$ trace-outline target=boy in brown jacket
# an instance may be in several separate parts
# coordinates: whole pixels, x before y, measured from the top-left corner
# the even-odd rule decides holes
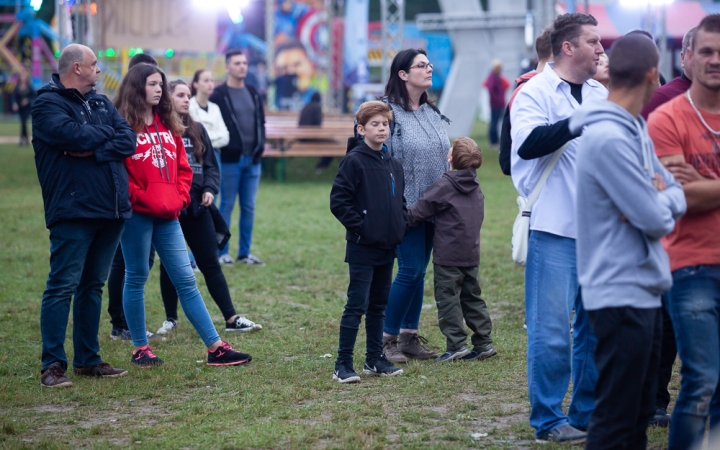
[[[454,140],[447,157],[452,168],[443,177],[427,189],[415,206],[409,210],[409,225],[413,226],[432,217],[435,221],[434,248],[433,258],[435,293],[440,330],[447,338],[447,351],[435,360],[439,362],[458,360],[481,360],[497,355],[490,336],[492,325],[485,301],[481,297],[478,275],[480,251],[480,230],[484,216],[484,199],[475,170],[482,165],[482,154],[475,142],[466,136]],[[462,319],[474,333],[471,339],[474,346],[472,352],[466,345],[467,335]]]

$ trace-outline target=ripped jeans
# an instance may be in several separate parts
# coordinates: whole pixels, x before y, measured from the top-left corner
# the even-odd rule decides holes
[[[672,416],[669,437],[669,449],[689,449],[695,444],[702,441],[709,416],[711,430],[720,422],[720,401],[717,388],[720,377],[720,265],[700,265],[681,268],[673,272],[673,287],[666,295],[666,305],[673,323],[678,350],[682,365],[681,373],[682,377],[680,392]]]

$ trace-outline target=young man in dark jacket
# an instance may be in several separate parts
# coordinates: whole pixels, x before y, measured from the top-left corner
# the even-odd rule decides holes
[[[451,170],[445,173],[442,178],[428,188],[409,213],[409,225],[413,226],[432,217],[435,221],[435,232],[433,240],[433,253],[435,296],[438,309],[439,326],[447,341],[447,351],[435,360],[439,362],[447,362],[459,359],[472,360],[482,360],[496,355],[490,335],[492,326],[485,302],[481,297],[478,272],[480,253],[480,230],[484,217],[484,197],[475,171],[482,163],[482,154],[474,141],[466,136],[455,140],[448,154]],[[474,346],[472,352],[466,345],[467,334],[464,327],[463,320],[474,333],[471,339]]]
[[[353,368],[353,351],[361,318],[365,314],[366,338],[366,360],[363,373],[375,375],[400,375],[403,371],[385,359],[382,350],[382,333],[386,308],[391,285],[395,248],[403,239],[407,226],[407,211],[404,196],[404,176],[401,163],[391,156],[384,144],[389,134],[389,123],[393,116],[387,104],[379,101],[372,101],[362,104],[356,115],[358,133],[363,139],[358,143],[353,137],[349,141],[347,154],[341,163],[331,191],[330,202],[331,211],[346,229],[347,244],[345,261],[349,264],[350,279],[347,302],[341,319],[338,354],[333,379],[343,383],[359,382],[360,378]]]
[[[52,81],[40,90],[32,112],[35,160],[44,202],[46,225],[50,231],[50,270],[41,308],[42,366],[41,385],[48,387],[67,387],[73,384],[65,375],[67,361],[64,345],[71,299],[74,294],[73,320],[74,370],[76,375],[111,377],[126,375],[127,371],[103,362],[99,354],[98,332],[101,310],[102,288],[107,278],[112,258],[124,226],[124,220],[131,217],[128,189],[128,177],[122,161],[135,152],[135,134],[107,97],[96,94],[93,90],[100,72],[94,52],[89,47],[73,44],[65,48],[59,60],[59,75],[53,75]]]
[[[239,245],[236,262],[264,267],[263,262],[250,252],[254,219],[254,213],[261,172],[261,159],[265,143],[265,119],[262,99],[257,91],[245,82],[248,70],[248,60],[241,50],[231,50],[226,53],[226,69],[228,76],[226,83],[216,87],[209,100],[218,105],[230,136],[229,145],[220,149],[221,161],[221,190],[220,211],[229,227],[236,197],[239,197],[240,208],[239,227]],[[220,264],[233,264],[233,259],[229,254],[229,243],[220,252]]]

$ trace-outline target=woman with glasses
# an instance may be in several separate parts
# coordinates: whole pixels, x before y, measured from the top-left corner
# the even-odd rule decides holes
[[[423,49],[406,49],[396,55],[391,65],[390,76],[385,89],[385,95],[394,115],[394,125],[386,143],[393,156],[401,161],[405,175],[405,195],[408,209],[412,207],[427,188],[440,179],[449,168],[447,158],[450,143],[443,120],[446,120],[428,98],[427,90],[432,86],[433,67]],[[425,359],[437,358],[438,354],[423,347],[427,341],[417,333],[423,298],[425,272],[431,256],[434,228],[433,222],[424,222],[410,229],[402,242],[397,248],[398,272],[391,288],[383,336],[383,353],[390,362],[407,362],[408,358]]]

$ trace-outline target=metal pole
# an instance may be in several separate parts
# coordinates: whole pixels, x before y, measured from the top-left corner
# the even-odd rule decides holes
[[[667,31],[666,10],[666,6],[664,3],[661,7],[661,16],[660,23],[661,27],[660,38],[660,71],[664,75],[666,79],[672,78],[671,68],[669,62],[670,60],[667,49]]]
[[[275,0],[266,0],[265,5],[265,27],[266,49],[266,64],[269,82],[268,91],[267,108],[271,111],[275,111],[275,100],[276,90],[274,86],[275,76],[274,56],[275,52],[274,41],[274,12]]]

